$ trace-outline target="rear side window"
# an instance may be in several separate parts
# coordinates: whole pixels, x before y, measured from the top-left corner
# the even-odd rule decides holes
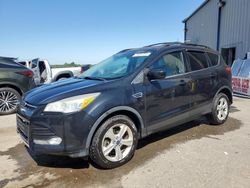
[[[211,53],[207,53],[208,56],[210,60],[212,66],[214,66],[218,65],[219,56],[215,54]]]
[[[190,63],[190,67],[192,71],[200,70],[203,69],[208,68],[208,65],[206,56],[204,52],[203,52],[189,51],[191,52],[187,52],[188,58],[189,56]]]

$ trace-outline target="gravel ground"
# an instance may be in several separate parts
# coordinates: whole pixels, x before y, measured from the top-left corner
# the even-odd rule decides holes
[[[112,170],[101,170],[97,169],[83,159],[73,159],[65,157],[34,156],[27,150],[16,132],[14,115],[0,117],[0,187],[67,187],[71,186],[78,187],[141,187],[145,188],[150,187],[215,187],[240,187],[245,188],[250,186],[250,99],[235,98],[228,121],[223,126],[211,126],[207,124],[206,119],[200,119],[177,127],[177,128],[153,135],[140,141],[138,148],[134,157],[129,163],[119,168]]]

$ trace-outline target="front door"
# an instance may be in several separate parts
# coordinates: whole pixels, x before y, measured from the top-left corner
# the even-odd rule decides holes
[[[47,79],[45,83],[48,84],[46,83],[51,83],[52,81],[52,70],[50,65],[48,61],[46,60],[44,60],[45,68],[46,66],[47,75]]]
[[[41,80],[39,66],[39,59],[37,58],[38,59],[33,59],[31,62],[31,68],[34,74],[34,80],[36,85],[39,85]]]
[[[190,106],[190,89],[189,78],[186,74],[186,67],[182,50],[169,53],[165,54],[149,66],[149,70],[159,69],[164,71],[166,74],[166,78],[159,80],[149,80],[145,86],[146,100],[146,112],[147,130],[149,134],[155,132],[159,130],[168,128],[179,122],[183,119],[188,117],[187,111],[189,110]]]

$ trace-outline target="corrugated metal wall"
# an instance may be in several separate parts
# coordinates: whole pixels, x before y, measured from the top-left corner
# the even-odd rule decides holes
[[[227,48],[236,47],[236,57],[243,58],[244,58],[246,53],[250,51],[250,0],[227,0],[226,2],[226,6],[222,9],[221,18],[221,29],[220,48]]]
[[[211,0],[194,15],[187,21],[186,26],[187,27],[186,40],[196,44],[203,44],[208,46],[212,48],[216,48],[217,27],[217,21],[218,13],[217,4],[216,0]]]
[[[236,58],[244,58],[245,54],[250,51],[250,0],[226,0],[226,5],[222,8],[221,17],[221,21],[220,44],[220,48],[227,48],[236,47]],[[206,45],[216,49],[217,37],[218,8],[218,0],[210,0],[210,1],[188,20],[187,20],[186,24],[187,28],[186,39],[194,43]]]

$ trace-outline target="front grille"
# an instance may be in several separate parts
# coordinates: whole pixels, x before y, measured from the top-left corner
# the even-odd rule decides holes
[[[23,140],[28,147],[29,144],[29,130],[30,124],[29,120],[28,120],[25,118],[17,114],[17,130],[21,136]]]

